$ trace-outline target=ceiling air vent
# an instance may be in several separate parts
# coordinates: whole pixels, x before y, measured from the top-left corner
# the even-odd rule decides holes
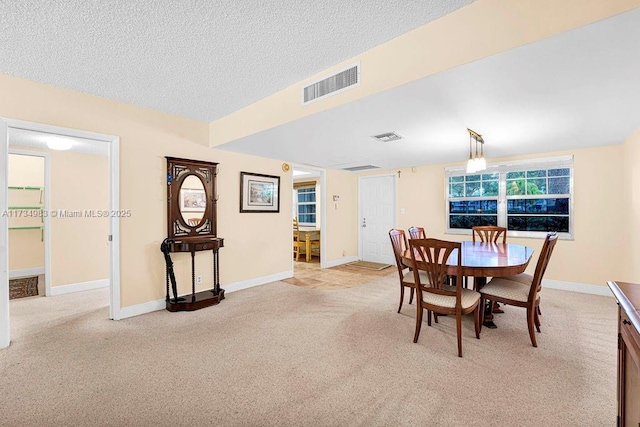
[[[359,76],[360,72],[358,63],[331,76],[315,82],[303,88],[303,105],[327,96],[336,94],[356,86],[359,84]]]
[[[399,140],[403,138],[403,136],[395,132],[387,132],[389,133],[385,133],[377,135],[371,137],[381,142],[389,142]]]
[[[355,166],[351,167],[343,168],[343,170],[350,171],[354,172],[359,171],[371,169],[375,169],[379,168],[379,166],[371,165],[362,165],[360,166]]]

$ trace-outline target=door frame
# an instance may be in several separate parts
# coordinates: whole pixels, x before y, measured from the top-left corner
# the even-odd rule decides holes
[[[328,268],[328,262],[326,258],[326,238],[327,234],[326,223],[327,203],[326,196],[327,192],[326,185],[326,170],[321,168],[293,163],[291,169],[292,171],[296,169],[301,170],[306,170],[315,171],[320,173],[319,181],[320,185],[320,193],[319,198],[322,202],[320,211],[321,215],[320,228],[320,268]],[[294,267],[294,261],[292,257],[292,272]],[[290,240],[293,241],[293,228]],[[292,189],[293,187],[293,174],[292,176]],[[292,199],[292,205],[294,202]]]
[[[8,151],[8,129],[12,128],[42,132],[93,140],[108,144],[109,186],[109,208],[111,212],[119,211],[119,150],[120,138],[117,136],[63,127],[0,117],[0,165],[2,169],[0,173],[0,212],[6,212],[8,207],[7,171]],[[9,284],[8,279],[9,274],[8,263],[8,219],[6,215],[0,215],[0,349],[10,346]],[[109,317],[114,320],[121,320],[120,291],[120,223],[118,215],[110,215],[110,229],[108,238],[110,243],[109,279],[110,289]],[[45,226],[45,236],[48,230]]]
[[[37,157],[44,157],[44,212],[50,212],[50,157],[49,153],[40,151],[32,151],[16,149],[8,149],[8,154]],[[50,267],[51,245],[50,222],[50,216],[48,215],[43,216],[44,226],[44,265],[45,287],[45,296],[51,296],[51,271]]]
[[[393,194],[394,199],[393,204],[394,205],[392,222],[393,224],[392,228],[397,228],[397,210],[398,206],[397,187],[398,183],[396,173],[387,173],[385,174],[370,175],[358,176],[358,216],[357,220],[358,234],[358,257],[361,261],[363,258],[363,248],[362,241],[363,237],[361,231],[362,226],[361,226],[363,214],[361,202],[362,194],[361,190],[362,186],[362,180],[365,179],[388,177],[392,178]]]

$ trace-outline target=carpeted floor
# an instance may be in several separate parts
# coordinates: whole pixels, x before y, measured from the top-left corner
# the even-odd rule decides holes
[[[399,293],[397,275],[387,275],[358,286],[338,291],[303,288],[279,282],[232,293],[220,305],[189,313],[160,311],[116,322],[108,320],[107,294],[105,289],[55,297],[11,301],[13,342],[10,348],[0,351],[0,425],[21,426],[101,425],[334,426],[428,425],[433,426],[615,426],[616,374],[616,305],[612,298],[549,290],[542,290],[542,333],[538,335],[539,348],[530,346],[523,310],[511,306],[495,318],[499,329],[483,329],[480,341],[475,339],[470,316],[463,325],[463,358],[457,358],[454,320],[446,317],[433,327],[423,326],[419,342],[412,344],[416,307],[405,304],[402,313],[396,313]]]

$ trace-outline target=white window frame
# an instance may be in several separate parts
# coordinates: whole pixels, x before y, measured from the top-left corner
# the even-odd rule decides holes
[[[487,170],[471,174],[467,174],[464,167],[445,168],[445,208],[446,234],[471,235],[471,229],[455,229],[449,228],[450,205],[449,186],[449,178],[453,176],[472,175],[487,173],[500,173],[499,184],[498,207],[497,205],[498,226],[507,227],[507,205],[506,176],[508,172],[546,169],[569,168],[570,172],[569,179],[570,190],[569,197],[569,232],[558,232],[559,238],[565,240],[574,240],[574,173],[573,156],[563,156],[561,157],[522,160],[502,163],[487,164]],[[507,236],[529,238],[544,238],[548,232],[540,231],[523,231],[507,230]],[[564,195],[547,194],[536,198],[557,198]],[[479,200],[480,198],[474,197],[462,198],[456,197],[455,200]],[[510,196],[509,199],[526,198],[532,198],[527,196]],[[490,196],[482,200],[494,198]]]
[[[298,188],[294,189],[295,199],[294,197],[295,203],[295,215],[298,219],[299,226],[306,227],[316,227],[318,215],[318,209],[317,202],[318,198],[317,185],[315,186],[311,186]],[[316,221],[312,223],[308,222],[303,222],[300,220],[299,205],[315,205],[316,209],[315,215]],[[310,189],[313,188],[315,196],[315,202],[304,202],[300,203],[298,200],[298,190],[305,190]]]

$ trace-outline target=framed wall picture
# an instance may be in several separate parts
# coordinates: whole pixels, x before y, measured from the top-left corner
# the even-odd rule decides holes
[[[253,212],[279,212],[279,188],[280,177],[246,172],[240,172],[240,213]]]

